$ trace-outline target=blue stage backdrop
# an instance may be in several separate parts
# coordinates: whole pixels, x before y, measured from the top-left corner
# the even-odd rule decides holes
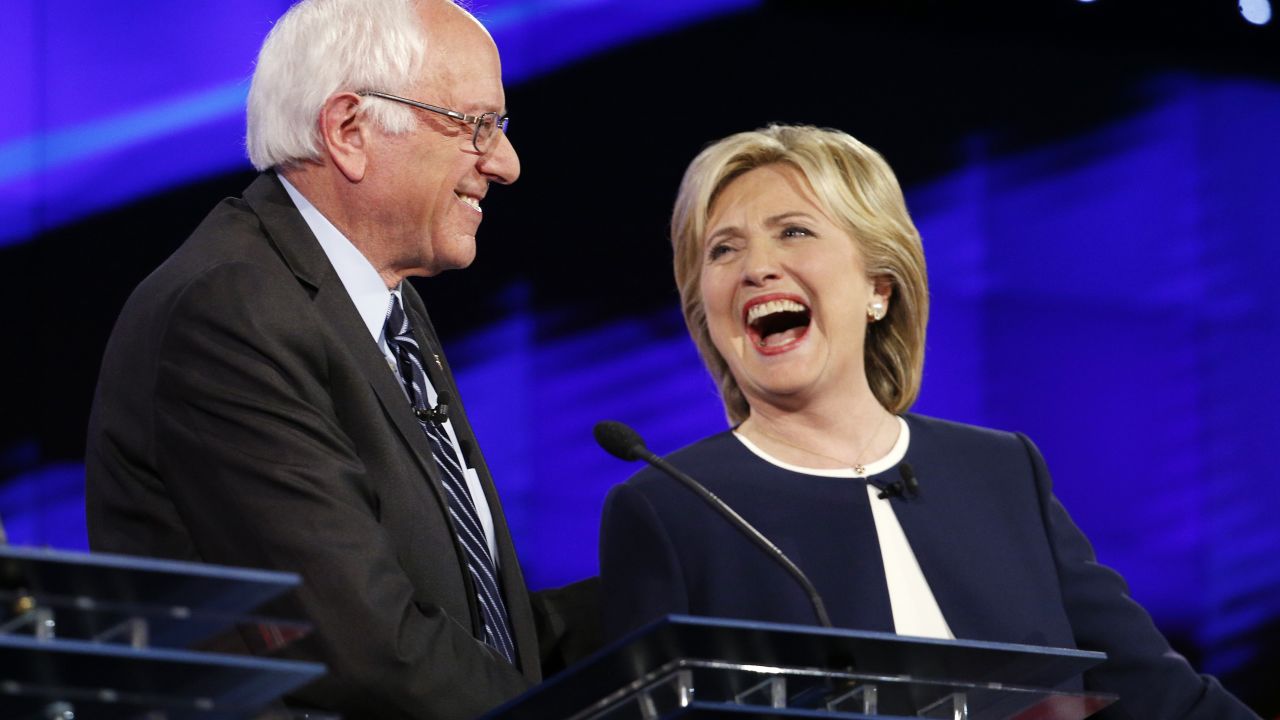
[[[287,0],[163,2],[152,0],[124,3],[101,0],[6,0],[0,31],[0,55],[13,101],[0,117],[0,247],[166,187],[211,174],[243,168],[244,105],[256,53],[272,21],[293,4]],[[607,48],[720,14],[759,5],[757,0],[480,0],[466,4],[485,22],[502,51],[505,81],[516,83]]]
[[[994,151],[994,138],[977,131],[964,141],[960,168],[906,190],[929,260],[933,307],[920,412],[1027,433],[1040,445],[1055,475],[1058,493],[1106,562],[1120,570],[1166,632],[1201,650],[1204,669],[1229,675],[1262,653],[1262,630],[1280,622],[1280,488],[1272,453],[1280,444],[1280,281],[1280,87],[1265,81],[1173,72],[1152,75],[1139,109],[1074,136],[1012,153]],[[0,50],[16,101],[0,118],[0,246],[21,244],[38,233],[167,186],[244,166],[242,105],[255,48],[286,2],[128,3],[10,0],[0,31]],[[632,423],[663,453],[726,426],[715,392],[687,338],[676,306],[564,333],[556,319],[571,310],[532,306],[525,283],[504,288],[504,316],[447,347],[499,489],[532,586],[556,585],[595,573],[598,513],[606,490],[635,470],[597,450],[589,433],[595,420],[610,418]],[[750,4],[743,2],[669,2],[495,1],[474,4],[495,30],[512,83],[622,41]],[[0,486],[0,509],[13,542],[83,549],[82,465],[62,463],[26,471]],[[174,73],[156,70],[177,57]]]

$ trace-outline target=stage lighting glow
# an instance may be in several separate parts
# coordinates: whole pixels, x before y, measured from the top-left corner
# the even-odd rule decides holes
[[[1272,13],[1271,6],[1269,0],[1240,0],[1239,6],[1241,13],[1245,20],[1256,25],[1264,25],[1270,21]]]

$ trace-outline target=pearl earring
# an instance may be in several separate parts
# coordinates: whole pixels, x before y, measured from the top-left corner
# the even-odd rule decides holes
[[[876,300],[869,305],[867,312],[868,318],[873,322],[879,321],[883,319],[886,313],[885,306],[882,300]]]

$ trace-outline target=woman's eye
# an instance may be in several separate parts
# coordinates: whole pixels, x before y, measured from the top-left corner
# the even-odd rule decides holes
[[[802,226],[793,225],[791,226],[787,226],[782,232],[783,237],[802,237],[811,236],[812,234],[808,229]]]
[[[715,261],[732,250],[732,248],[726,244],[721,243],[711,247],[708,252],[708,260]]]

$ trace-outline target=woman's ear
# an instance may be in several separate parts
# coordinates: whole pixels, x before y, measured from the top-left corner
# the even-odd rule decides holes
[[[878,276],[871,278],[872,291],[868,300],[866,311],[868,322],[877,322],[883,319],[888,313],[889,303],[892,292],[892,279],[888,276]]]

